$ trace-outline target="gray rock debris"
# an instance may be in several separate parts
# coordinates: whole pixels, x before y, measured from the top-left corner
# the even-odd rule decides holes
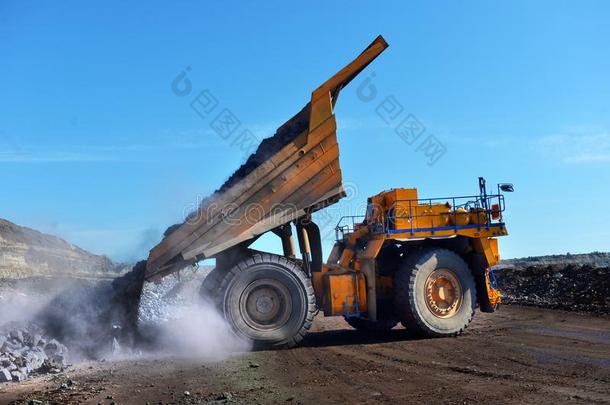
[[[36,325],[29,325],[25,327],[10,325],[0,330],[0,382],[14,381],[20,382],[26,379],[31,373],[38,373],[55,372],[64,369],[68,366],[67,357],[68,351],[66,347],[56,340],[43,337]]]
[[[0,368],[0,382],[7,382],[12,380],[12,378],[11,374],[9,370],[5,368]]]

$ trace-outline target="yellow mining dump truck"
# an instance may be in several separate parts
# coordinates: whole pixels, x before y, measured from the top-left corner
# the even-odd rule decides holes
[[[401,321],[408,330],[434,336],[456,335],[467,326],[477,305],[484,311],[493,311],[499,300],[499,293],[490,286],[489,268],[499,261],[496,237],[508,234],[501,217],[505,201],[500,193],[488,196],[482,179],[480,194],[474,197],[419,200],[416,189],[393,189],[370,198],[364,218],[343,218],[337,229],[337,241],[327,261],[323,262],[320,230],[312,220],[312,213],[335,203],[344,196],[333,108],[341,90],[388,46],[381,35],[355,59],[315,90],[306,106],[277,130],[274,136],[266,139],[239,169],[183,223],[169,228],[164,239],[151,250],[147,261],[146,278],[152,280],[180,270],[207,258],[215,258],[216,266],[203,282],[201,293],[217,306],[237,334],[257,346],[282,347],[296,345],[307,332],[318,309],[328,316],[343,316],[355,328],[374,331],[388,330]],[[283,247],[283,256],[252,250],[249,246],[267,231],[276,234]],[[293,227],[300,253],[298,258],[293,241]]]

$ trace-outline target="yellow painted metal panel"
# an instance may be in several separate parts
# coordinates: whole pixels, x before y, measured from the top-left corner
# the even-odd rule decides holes
[[[182,225],[151,250],[147,263],[147,278],[176,270],[179,264],[196,261],[203,256],[207,257],[282,224],[275,220],[289,221],[295,218],[289,214],[277,215],[273,212],[275,206],[293,204],[294,215],[303,215],[309,211],[323,208],[344,196],[341,173],[338,158],[339,154],[336,139],[336,121],[332,110],[339,91],[386,48],[387,44],[382,37],[378,37],[354,60],[312,92],[310,107],[301,111],[309,111],[309,128],[295,138],[244,177],[222,192],[215,195],[201,207],[199,214]],[[258,221],[247,221],[249,209],[254,205],[258,213]],[[291,119],[286,125],[291,126]]]

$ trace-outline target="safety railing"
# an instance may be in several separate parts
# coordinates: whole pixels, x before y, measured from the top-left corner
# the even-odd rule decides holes
[[[426,232],[433,234],[438,231],[452,230],[456,232],[463,229],[480,229],[503,225],[503,213],[505,209],[504,197],[501,193],[492,195],[480,195],[404,200],[397,200],[387,212],[384,225],[384,231],[390,234],[408,232],[412,234]],[[434,208],[444,204],[448,206],[446,212],[435,212]],[[444,224],[439,220],[443,218],[449,223]],[[428,222],[432,226],[420,226]],[[476,218],[476,222],[471,222],[472,217]],[[438,225],[434,225],[435,219],[437,220]],[[400,212],[396,213],[399,207]],[[400,222],[401,227],[397,226]]]
[[[487,195],[460,196],[404,200],[398,200],[383,214],[384,222],[373,228],[373,232],[381,232],[389,234],[403,233],[407,232],[412,234],[426,232],[433,234],[438,231],[452,230],[456,232],[463,229],[489,229],[495,226],[504,226],[503,213],[505,209],[504,195],[500,194]],[[339,221],[335,229],[336,239],[341,240],[349,233],[353,232],[368,221],[366,216],[344,216]],[[471,216],[477,219],[476,223],[470,223]],[[446,211],[438,209],[443,205],[447,207]],[[370,207],[366,210],[370,213],[375,211]],[[431,226],[420,226],[427,223]],[[369,227],[376,224],[368,223]]]
[[[365,215],[359,216],[345,216],[341,217],[335,229],[335,234],[336,240],[342,240],[345,235],[353,232],[358,229],[359,226],[363,225],[365,220]]]

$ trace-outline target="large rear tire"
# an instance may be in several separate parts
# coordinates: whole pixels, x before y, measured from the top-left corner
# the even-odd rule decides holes
[[[281,256],[264,253],[252,256],[238,263],[225,274],[220,284],[219,305],[225,317],[238,336],[252,343],[255,348],[269,348],[292,347],[300,342],[309,330],[316,310],[314,291],[310,280],[298,265]]]
[[[472,319],[476,305],[476,288],[473,276],[468,266],[460,256],[450,250],[442,249],[428,249],[407,258],[395,276],[394,283],[394,309],[397,315],[407,330],[417,335],[436,337],[454,336],[464,331]]]
[[[368,319],[364,318],[356,317],[345,317],[346,322],[353,328],[358,330],[376,334],[380,334],[389,332],[393,328],[399,323],[397,321],[389,320],[384,320],[372,321]]]

